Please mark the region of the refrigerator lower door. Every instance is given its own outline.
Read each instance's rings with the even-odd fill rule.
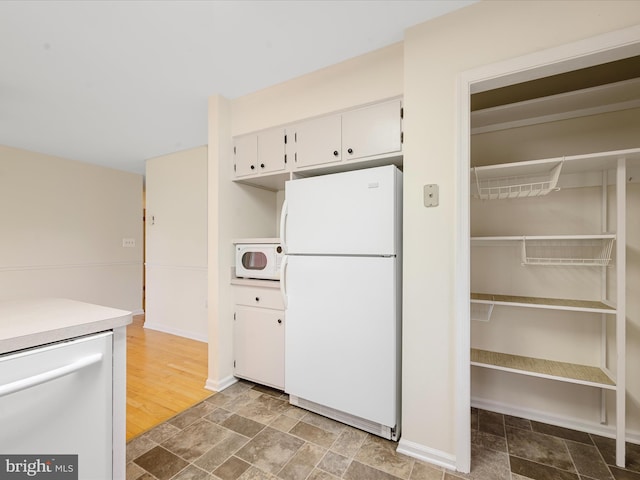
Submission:
[[[285,391],[294,397],[392,428],[396,426],[398,418],[399,364],[399,297],[397,293],[396,257],[355,257],[289,256],[285,277],[287,293],[286,330]]]
[[[102,480],[112,478],[112,425],[113,421],[112,404],[112,332],[107,332],[0,356],[0,455],[35,455],[42,459],[41,463],[50,462],[51,478],[69,478],[60,472],[72,473],[68,464],[59,464],[61,455],[77,455],[78,469],[73,471],[81,480]]]

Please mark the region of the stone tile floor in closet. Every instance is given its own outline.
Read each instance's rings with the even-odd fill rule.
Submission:
[[[366,480],[456,480],[460,479],[485,480],[601,480],[640,480],[640,446],[628,445],[627,470],[614,467],[614,445],[612,440],[583,433],[480,410],[472,409],[472,472],[466,475],[444,470],[397,453],[396,444],[289,405],[285,394],[246,382],[240,382],[200,403],[177,416],[130,441],[127,446],[127,480],[263,480],[333,480],[337,479]]]

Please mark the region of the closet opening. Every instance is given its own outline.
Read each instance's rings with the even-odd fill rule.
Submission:
[[[469,472],[471,464],[470,407],[506,414],[616,438],[616,465],[623,467],[626,435],[625,308],[627,187],[636,190],[640,160],[640,31],[635,27],[469,71],[459,76],[458,105],[458,177],[456,315],[458,357],[457,454],[458,471]]]

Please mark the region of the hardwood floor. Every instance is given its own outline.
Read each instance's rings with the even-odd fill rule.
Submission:
[[[127,441],[194,405],[214,393],[204,388],[207,376],[207,347],[206,343],[143,328],[144,314],[133,317],[133,323],[127,327]]]

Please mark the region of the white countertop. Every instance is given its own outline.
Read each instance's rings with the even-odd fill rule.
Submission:
[[[61,298],[38,298],[0,302],[0,354],[46,344],[128,325],[132,322],[132,313],[128,311]]]

